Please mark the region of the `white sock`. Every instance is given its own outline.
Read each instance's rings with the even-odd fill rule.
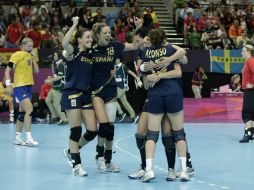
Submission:
[[[27,139],[32,139],[31,132],[26,132],[26,135]]]
[[[20,139],[21,138],[21,134],[23,133],[20,132],[16,132],[16,139]]]
[[[154,159],[146,159],[146,171],[152,170],[153,160]]]
[[[186,172],[186,164],[187,158],[185,157],[179,157],[180,165],[180,169],[185,172]]]

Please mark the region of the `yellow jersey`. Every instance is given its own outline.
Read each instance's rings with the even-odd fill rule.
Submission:
[[[12,54],[10,59],[9,62],[12,62],[14,65],[14,87],[18,87],[23,86],[32,85],[34,84],[33,75],[33,65],[32,61],[33,61],[31,53],[24,51],[18,51],[13,54]]]
[[[2,82],[0,82],[0,100],[10,100],[13,98],[5,93],[6,88],[4,87]]]

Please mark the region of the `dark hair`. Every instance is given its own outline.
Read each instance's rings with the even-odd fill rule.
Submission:
[[[199,64],[196,68],[196,72],[199,72],[199,69],[204,67],[200,65]]]
[[[141,38],[145,38],[147,35],[148,37],[149,29],[145,27],[143,27],[139,29],[135,32],[135,35],[137,35],[141,37]]]
[[[90,31],[88,29],[84,28],[83,28],[79,30],[75,33],[75,40],[74,42],[77,46],[78,44],[78,38],[82,38],[83,34],[88,31]]]
[[[151,44],[154,46],[162,45],[164,42],[166,38],[166,32],[165,34],[164,30],[160,29],[153,29],[149,31],[148,36],[150,39]]]

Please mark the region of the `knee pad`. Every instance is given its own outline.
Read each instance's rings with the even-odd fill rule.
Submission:
[[[97,131],[93,131],[87,130],[85,134],[84,135],[84,139],[88,141],[92,141],[97,135]]]
[[[18,112],[18,114],[17,119],[22,122],[24,122],[25,112]]]
[[[162,136],[162,142],[166,151],[171,152],[174,148],[175,150],[175,142],[173,136]]]
[[[79,142],[80,139],[82,134],[82,130],[81,126],[77,126],[75,127],[74,127],[70,129],[71,133],[70,134],[70,138],[69,136],[70,140],[71,140],[75,142]]]
[[[107,131],[106,140],[108,141],[112,141],[114,137],[114,129],[115,129],[114,125],[111,125],[107,127]]]
[[[106,103],[105,106],[106,112],[108,116],[110,122],[113,123],[115,122],[117,107],[117,106],[116,102],[109,102],[111,103]]]
[[[148,130],[147,135],[147,141],[150,140],[152,140],[156,143],[158,141],[159,135],[159,131],[152,131]]]
[[[107,128],[109,127],[110,123],[100,123],[99,125],[98,136],[104,138],[107,136]]]
[[[138,133],[135,134],[136,142],[138,149],[142,149],[145,148],[146,139],[146,135],[136,134]]]
[[[176,143],[181,140],[187,141],[186,140],[186,135],[184,131],[184,129],[182,129],[178,131],[174,131],[172,132],[174,140]]]

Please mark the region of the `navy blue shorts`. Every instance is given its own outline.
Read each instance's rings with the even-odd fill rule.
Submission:
[[[92,97],[98,97],[102,98],[105,103],[108,102],[114,98],[117,97],[117,89],[116,85],[112,86],[113,85],[109,86],[106,86],[100,89],[100,88],[94,91],[92,91]]]
[[[175,113],[181,111],[183,108],[183,96],[179,94],[179,95],[160,96],[157,96],[149,97],[147,105],[147,112],[152,113],[158,114],[161,113]]]
[[[30,85],[26,86],[16,87],[13,89],[13,92],[16,103],[22,102],[24,99],[29,98],[31,101],[32,99],[32,86]]]
[[[61,110],[63,111],[71,109],[93,109],[92,100],[91,101],[91,96],[90,92],[86,92],[78,90],[70,89],[64,89],[62,93],[62,96],[60,104],[61,104]]]

